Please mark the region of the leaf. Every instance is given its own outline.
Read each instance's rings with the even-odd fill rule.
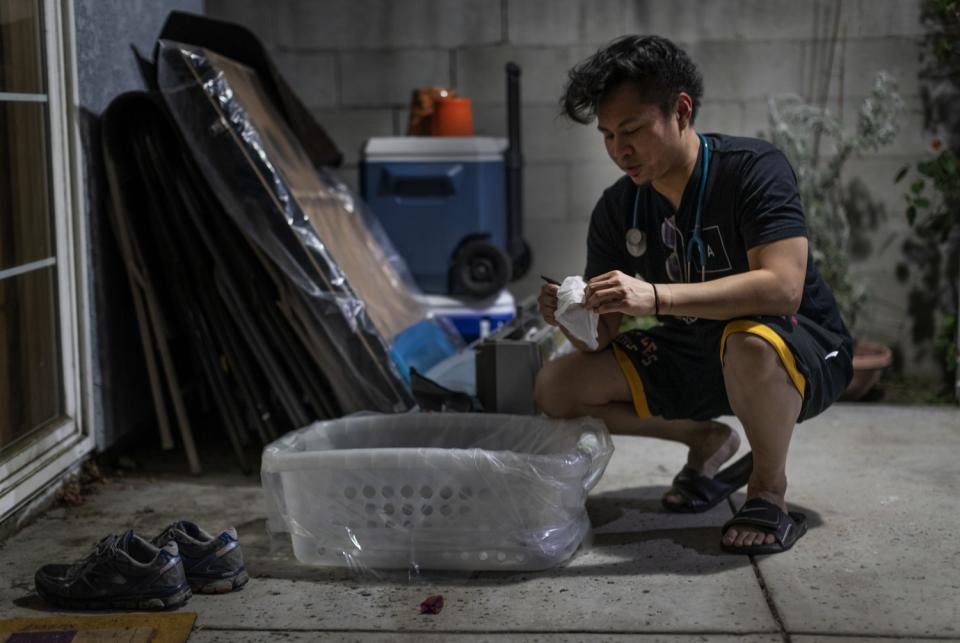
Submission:
[[[929,199],[922,197],[918,197],[914,202],[915,206],[921,208],[930,208],[930,203]]]
[[[946,175],[951,177],[956,175],[958,171],[957,165],[956,158],[952,156],[948,156],[944,158],[943,163],[942,162],[943,169]]]
[[[909,166],[905,166],[900,169],[895,178],[894,181],[896,183],[900,182],[905,176],[909,170]]]
[[[925,186],[925,181],[922,179],[917,179],[912,183],[910,187],[910,191],[915,194],[919,194],[923,190]]]
[[[906,212],[906,216],[909,223],[912,227],[915,223],[917,212],[915,207],[911,205]]]

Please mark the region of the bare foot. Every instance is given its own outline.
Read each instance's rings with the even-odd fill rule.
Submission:
[[[747,547],[766,544],[773,544],[776,540],[775,535],[747,526],[740,525],[731,527],[723,534],[722,540],[723,544],[739,547]],[[757,490],[748,486],[747,499],[761,498],[778,506],[782,511],[787,512],[787,508],[783,494]]]
[[[724,463],[733,457],[739,449],[741,439],[738,433],[729,426],[719,422],[712,422],[700,430],[702,434],[691,445],[688,455],[687,466],[698,471],[705,477],[712,478]],[[684,497],[674,494],[667,494],[663,497],[668,504],[683,504]]]

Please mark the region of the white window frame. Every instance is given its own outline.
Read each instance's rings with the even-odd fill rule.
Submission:
[[[14,451],[4,454],[0,463],[0,522],[17,511],[95,448],[95,438],[91,430],[92,370],[88,330],[88,277],[87,270],[85,198],[81,157],[82,151],[78,126],[78,101],[73,0],[42,0],[47,88],[46,100],[40,95],[4,95],[5,99],[46,102],[48,106],[48,128],[50,184],[50,201],[54,212],[60,354],[63,400],[62,415],[58,420],[24,438]]]

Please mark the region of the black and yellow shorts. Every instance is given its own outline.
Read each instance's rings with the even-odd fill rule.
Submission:
[[[614,353],[630,387],[636,411],[639,417],[660,416],[669,419],[683,418],[701,420],[732,414],[723,379],[722,364],[726,340],[732,333],[745,332],[764,338],[776,351],[784,367],[802,398],[799,422],[821,413],[844,392],[852,376],[852,345],[849,336],[833,333],[801,315],[790,316],[758,316],[721,322],[701,320],[689,325],[671,322],[645,331],[635,330],[621,334],[613,344]]]

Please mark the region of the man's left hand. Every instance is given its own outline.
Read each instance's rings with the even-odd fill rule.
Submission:
[[[653,286],[649,283],[627,275],[619,271],[612,271],[592,278],[586,286],[584,306],[601,314],[617,312],[633,316],[643,316],[655,314],[655,295]]]

